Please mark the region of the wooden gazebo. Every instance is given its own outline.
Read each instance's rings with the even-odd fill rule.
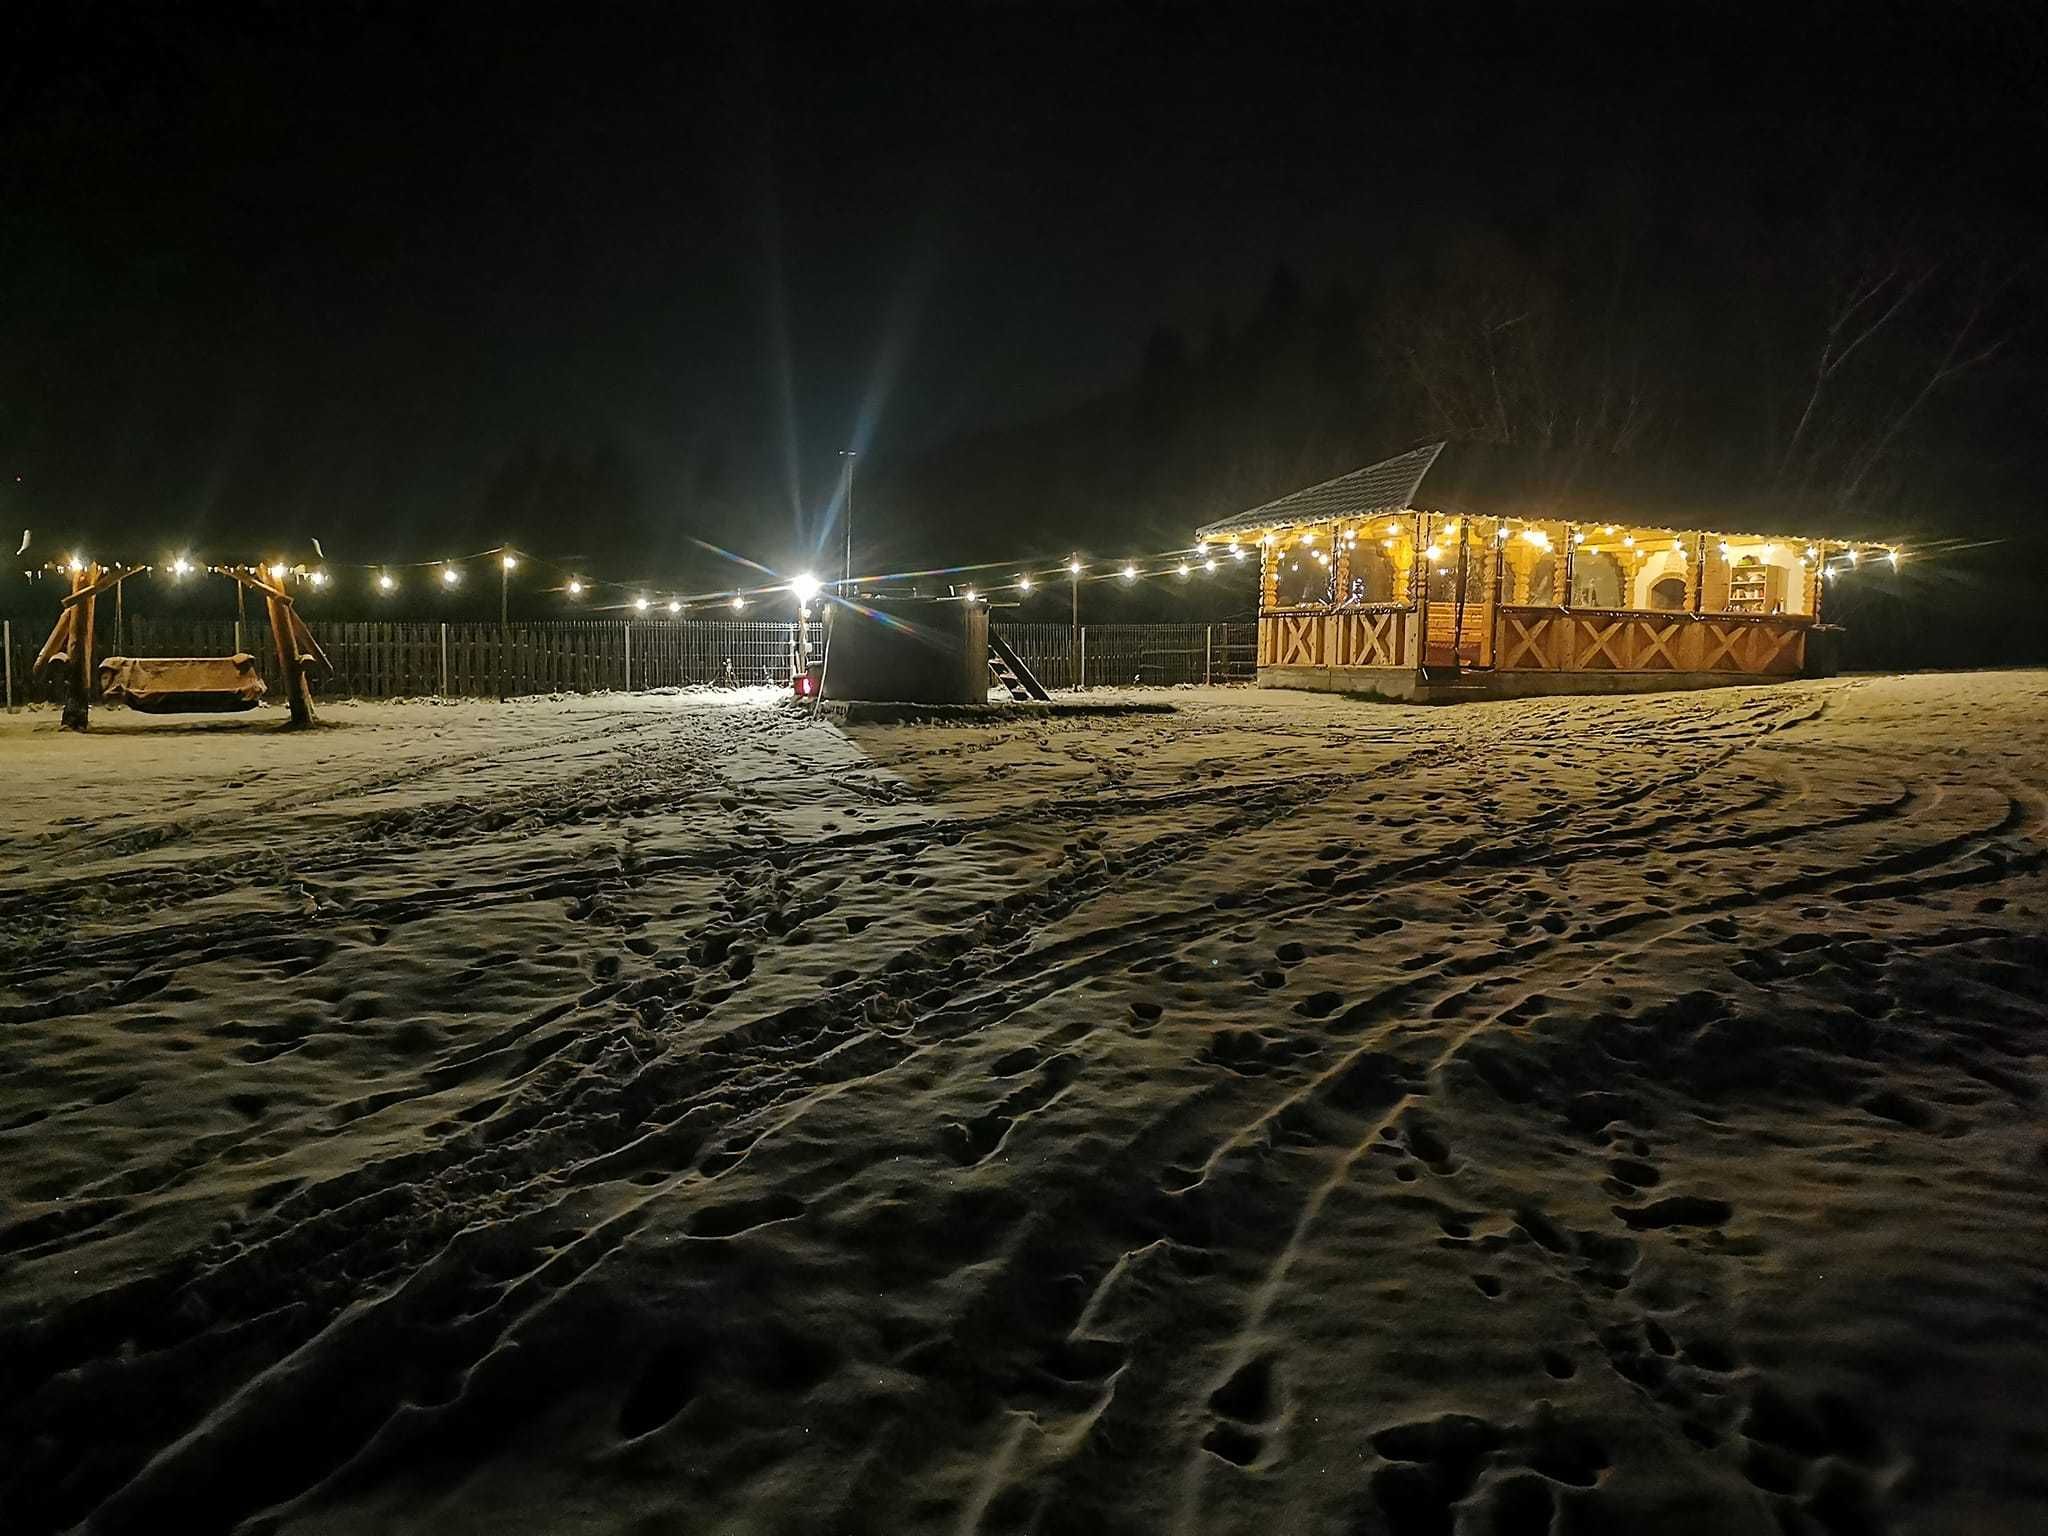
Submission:
[[[1614,471],[1615,467],[1440,440],[1204,526],[1197,533],[1206,548],[1254,546],[1261,557],[1257,673],[1261,685],[1419,697],[1658,690],[1823,674],[1833,671],[1837,633],[1821,622],[1828,580],[1848,561],[1901,557],[1894,544],[1726,529],[1737,518],[1683,505]]]

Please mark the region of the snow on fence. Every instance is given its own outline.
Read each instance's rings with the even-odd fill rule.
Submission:
[[[381,621],[325,622],[314,619],[313,630],[335,668],[331,676],[315,677],[316,695],[330,697],[496,697],[502,687],[509,694],[643,689],[719,682],[727,660],[743,685],[787,680],[795,641],[795,623],[733,620],[568,620],[510,624]],[[1251,680],[1255,669],[1256,625],[1088,624],[1079,633],[1087,686],[1158,686]],[[126,617],[119,637],[102,609],[97,655],[217,656],[249,651],[274,694],[281,688],[270,631],[260,616],[237,628],[235,621]],[[999,630],[1047,688],[1069,688],[1081,670],[1073,631],[1066,624],[997,622]],[[55,680],[32,685],[28,672],[43,633],[27,634],[19,622],[11,625],[14,703],[57,698]],[[812,647],[823,646],[822,625],[811,625]]]

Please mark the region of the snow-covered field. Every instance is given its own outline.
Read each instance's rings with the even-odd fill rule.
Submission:
[[[41,712],[0,721],[0,1530],[386,1532],[1922,1533],[2048,1529],[2048,831],[2048,673],[1826,681],[1678,696],[1413,709],[1269,692],[1180,692],[1175,716],[841,729],[752,694],[323,708],[325,729],[282,735],[272,712],[199,728],[103,710],[82,740]]]

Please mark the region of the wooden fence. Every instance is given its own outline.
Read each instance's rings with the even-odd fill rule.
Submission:
[[[380,621],[316,623],[313,631],[333,664],[333,674],[316,678],[316,697],[466,697],[641,689],[718,683],[727,673],[743,685],[784,681],[790,674],[796,626],[791,622],[680,620],[571,620],[513,624]],[[1251,681],[1255,671],[1256,627],[1242,623],[1209,625],[1137,624],[1083,626],[1080,637],[1087,686]],[[234,621],[125,617],[119,637],[103,607],[96,654],[147,656],[253,655],[273,694],[281,688],[271,636],[261,617],[238,627]],[[1074,634],[1068,625],[997,623],[1001,632],[1047,688],[1069,688],[1081,672]],[[13,703],[57,698],[55,681],[32,685],[28,672],[44,633],[12,625]],[[822,625],[811,625],[813,652],[824,643]]]

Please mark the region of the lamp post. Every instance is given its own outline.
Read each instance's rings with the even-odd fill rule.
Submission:
[[[1070,658],[1075,668],[1073,686],[1078,690],[1084,686],[1084,680],[1081,674],[1082,662],[1080,655],[1080,628],[1078,620],[1078,588],[1082,566],[1076,550],[1070,557],[1069,566],[1071,602]]]
[[[843,481],[842,486],[842,503],[844,523],[844,579],[847,584],[851,584],[853,511],[853,479],[854,461],[857,455],[855,450],[841,450],[839,455],[842,460]]]
[[[509,549],[502,550],[500,562],[501,584],[498,683],[498,697],[500,702],[506,701],[509,689],[507,672],[509,643],[508,604],[509,572],[517,563],[516,557]]]

